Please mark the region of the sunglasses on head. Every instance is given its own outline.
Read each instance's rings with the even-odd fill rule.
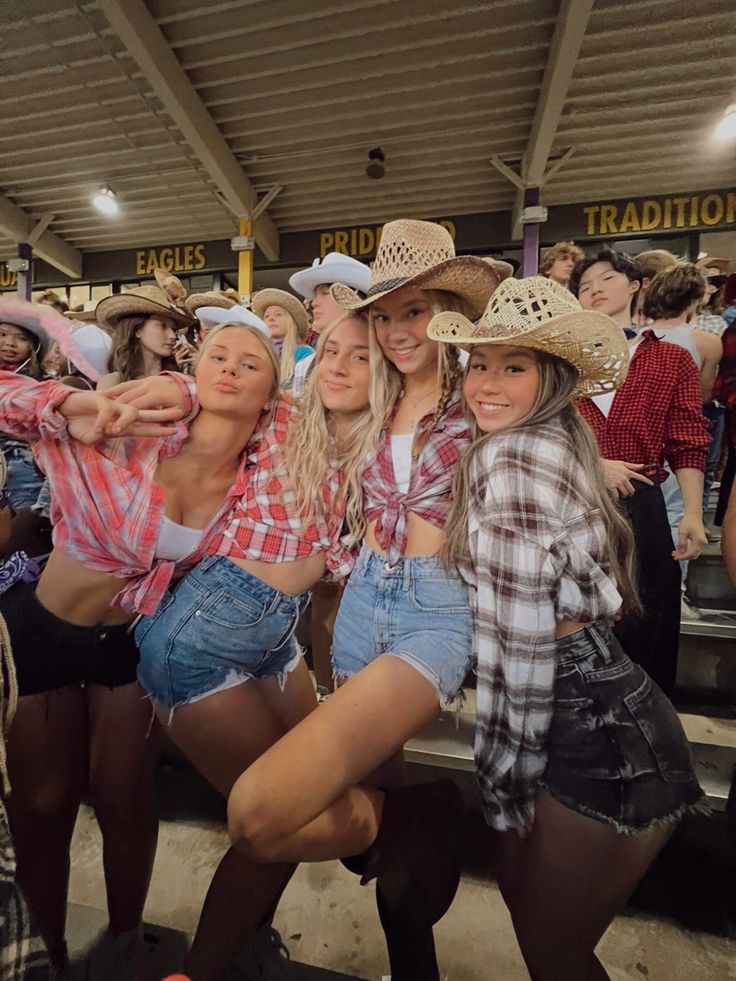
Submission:
[[[716,275],[708,277],[708,283],[718,288],[722,287],[727,282],[728,276],[718,274],[720,275]]]

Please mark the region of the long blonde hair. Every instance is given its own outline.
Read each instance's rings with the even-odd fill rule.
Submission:
[[[294,374],[296,350],[302,342],[305,336],[300,329],[293,317],[284,308],[280,307],[286,318],[287,329],[281,346],[280,361],[280,380],[282,385],[289,381]]]
[[[560,422],[569,438],[573,452],[587,478],[583,486],[590,498],[591,507],[600,513],[609,545],[608,557],[626,612],[637,614],[643,610],[638,594],[634,537],[630,526],[613,501],[606,486],[600,460],[600,450],[592,432],[573,404],[573,394],[580,377],[569,362],[546,353],[526,349],[534,355],[539,367],[540,381],[536,400],[530,415],[501,431],[505,433],[529,429],[553,421]],[[474,486],[471,477],[473,466],[486,444],[502,432],[484,434],[480,431],[473,417],[468,418],[474,441],[461,457],[453,486],[453,504],[445,529],[447,537],[442,553],[448,565],[471,565],[468,530],[468,518],[471,499],[482,495],[484,488]]]
[[[421,452],[426,443],[433,428],[446,412],[450,398],[458,385],[462,374],[457,349],[449,345],[438,344],[438,379],[441,384],[441,392],[434,415],[430,423],[417,432],[414,442],[413,451],[415,455]],[[402,392],[404,383],[402,373],[387,359],[378,342],[373,320],[373,305],[369,309],[369,340],[371,360],[372,365],[382,364],[385,368],[393,390],[395,390],[394,403]],[[439,290],[421,290],[428,296],[432,316],[447,311],[469,314],[467,306],[460,297],[453,293]]]
[[[291,486],[296,493],[298,505],[304,516],[312,515],[323,508],[322,490],[330,472],[341,468],[345,474],[338,506],[346,506],[346,521],[351,544],[360,541],[367,529],[363,511],[362,474],[368,458],[375,450],[381,430],[399,391],[399,381],[390,374],[388,361],[370,356],[371,373],[367,406],[362,410],[336,444],[334,429],[334,419],[321,400],[317,379],[317,367],[324,358],[326,345],[340,325],[353,319],[368,323],[366,316],[359,312],[348,312],[340,315],[321,332],[317,345],[315,361],[310,371],[287,436],[286,454]]]

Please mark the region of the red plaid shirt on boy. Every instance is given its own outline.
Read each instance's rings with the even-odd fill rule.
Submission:
[[[577,400],[577,407],[594,432],[604,459],[619,460],[631,463],[656,465],[655,483],[661,483],[668,477],[665,460],[673,471],[685,468],[704,470],[707,450],[710,440],[708,424],[703,414],[698,370],[689,352],[673,344],[661,342],[652,331],[646,331],[633,356],[626,381],[616,392],[607,417],[590,398]]]
[[[444,528],[451,507],[453,480],[459,458],[472,441],[463,410],[460,387],[450,395],[446,410],[438,421],[432,426],[434,410],[423,417],[417,429],[418,436],[432,425],[425,445],[412,463],[408,491],[402,494],[396,483],[392,459],[390,427],[398,405],[382,430],[376,454],[363,474],[364,512],[368,523],[375,522],[376,540],[386,554],[390,564],[396,564],[404,554],[407,542],[407,516],[412,512],[440,529]]]

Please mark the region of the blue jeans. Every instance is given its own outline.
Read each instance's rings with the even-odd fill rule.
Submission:
[[[44,475],[38,470],[30,445],[26,442],[8,438],[0,438],[0,447],[5,457],[8,473],[6,485],[6,493],[12,507],[16,510],[32,507],[36,502],[44,482]]]
[[[708,421],[710,432],[710,442],[707,455],[704,479],[703,504],[704,510],[707,506],[710,491],[720,459],[725,428],[725,407],[712,402],[703,406],[703,413]]]

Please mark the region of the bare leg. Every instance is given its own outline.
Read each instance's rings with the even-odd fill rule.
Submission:
[[[110,689],[99,685],[90,685],[87,690],[90,740],[89,790],[103,840],[103,859],[111,933],[118,935],[139,926],[148,890],[157,843],[158,819],[154,781],[154,769],[160,753],[160,739],[150,703],[138,683]]]
[[[609,976],[595,955],[595,948],[616,914],[620,911],[671,833],[672,826],[660,826],[638,835],[619,835],[610,825],[587,817],[566,807],[544,792],[537,796],[535,824],[530,834],[522,839],[514,831],[499,835],[501,860],[499,880],[504,898],[510,910],[519,944],[532,981],[602,981]]]
[[[176,710],[171,729],[172,738],[216,788],[226,795],[241,772],[285,732],[316,707],[314,691],[304,661],[289,675],[283,693],[276,679],[248,682]],[[221,861],[209,888],[192,948],[185,966],[186,973],[195,981],[220,981],[246,938],[271,919],[279,899],[296,867],[292,864],[276,863],[272,865],[257,864],[230,849]],[[168,714],[163,709],[160,714],[163,721]]]
[[[313,666],[317,685],[331,692],[333,688],[333,676],[331,660],[332,634],[343,590],[337,583],[318,582],[312,589],[311,612],[311,646]]]
[[[320,861],[354,855],[366,850],[375,840],[381,818],[383,793],[358,785],[401,748],[405,741],[439,713],[437,690],[411,666],[397,657],[381,656],[339,688],[322,707],[299,724],[258,760],[237,780],[229,800],[230,832],[239,849],[263,861]]]
[[[80,688],[70,686],[60,690],[21,698],[8,741],[8,760],[12,792],[6,804],[15,844],[18,867],[18,880],[37,919],[42,935],[57,966],[62,966],[65,955],[64,941],[69,873],[69,848],[78,810],[86,767],[86,725],[84,695]]]

